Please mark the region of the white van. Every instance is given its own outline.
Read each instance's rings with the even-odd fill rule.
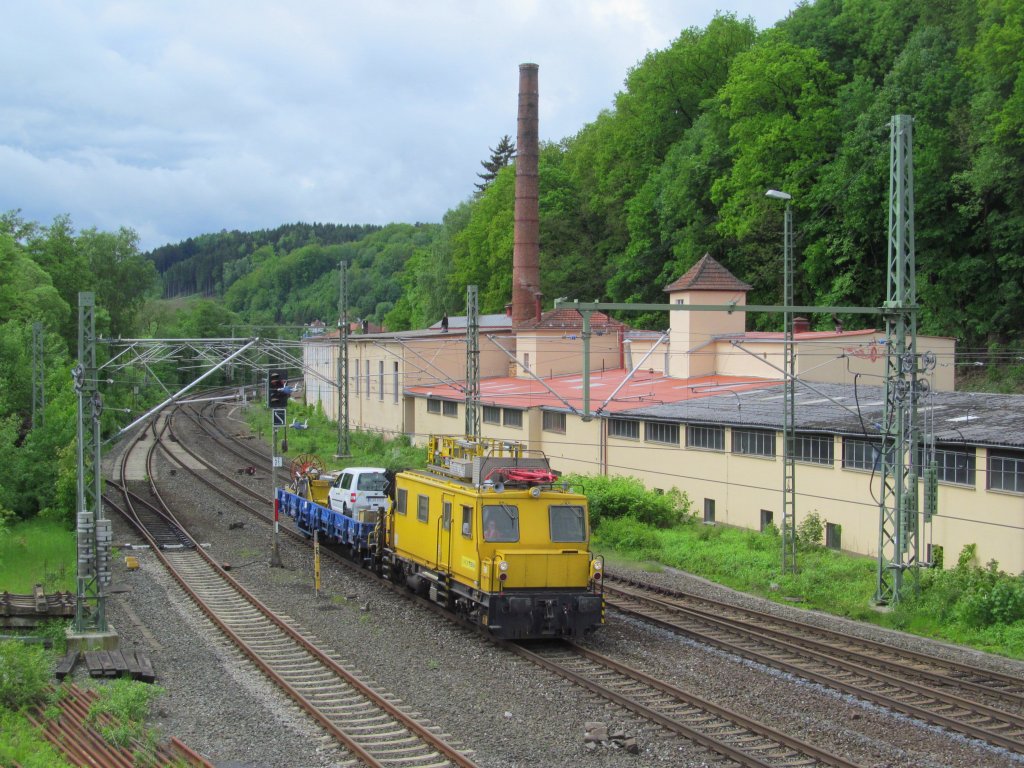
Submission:
[[[329,492],[329,502],[332,510],[340,512],[361,522],[373,522],[377,520],[378,514],[387,508],[388,500],[386,493],[387,480],[384,468],[374,467],[353,467],[341,470]]]

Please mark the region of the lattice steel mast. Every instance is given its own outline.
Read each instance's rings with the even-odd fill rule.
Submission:
[[[79,298],[78,363],[72,373],[78,398],[77,449],[77,601],[74,631],[79,634],[90,632],[106,632],[105,588],[110,582],[110,551],[112,536],[110,521],[104,518],[102,503],[100,424],[102,403],[98,388],[96,356],[95,317],[95,298],[93,292],[81,292]]]
[[[348,372],[349,368],[348,351],[349,324],[348,317],[347,274],[345,260],[340,260],[339,265],[339,294],[338,315],[339,341],[337,371],[337,399],[338,437],[336,458],[350,457],[349,404]]]
[[[916,352],[917,312],[915,265],[914,198],[912,148],[912,118],[907,115],[894,115],[890,124],[890,191],[887,298],[884,306],[887,344],[884,417],[882,427],[879,544],[876,603],[887,604],[899,601],[904,571],[919,566],[918,468],[921,464],[918,401],[927,391],[927,382],[917,376],[924,370]]]
[[[481,429],[480,414],[480,373],[479,360],[480,354],[479,333],[478,286],[470,284],[467,288],[466,329],[467,359],[465,407],[466,415],[465,431],[468,437],[479,437]]]

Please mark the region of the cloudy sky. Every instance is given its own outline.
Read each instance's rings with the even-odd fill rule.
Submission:
[[[627,73],[649,51],[664,48],[686,27],[707,25],[717,5],[681,0],[374,0],[362,3],[351,0],[178,0],[171,2],[8,0],[0,30],[0,212],[20,208],[24,218],[46,224],[66,212],[77,228],[134,228],[144,250],[206,232],[268,228],[295,221],[370,223],[434,221],[472,194],[481,162],[504,133],[515,138],[519,63],[539,64],[540,138],[554,141],[575,134],[612,102]],[[718,9],[754,19],[760,29],[771,26],[796,6],[796,0],[716,0]]]

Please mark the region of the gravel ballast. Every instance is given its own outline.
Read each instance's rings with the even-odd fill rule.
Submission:
[[[232,575],[270,607],[283,614],[321,645],[437,728],[484,767],[609,766],[720,766],[724,762],[701,747],[671,736],[614,705],[496,647],[347,568],[323,558],[321,596],[314,595],[312,549],[283,535],[279,543],[283,568],[270,568],[271,528],[187,476],[161,458],[154,474],[163,494],[219,563],[230,564]],[[133,550],[141,569],[127,572],[122,555],[115,569],[112,594],[106,611],[125,648],[148,651],[164,694],[157,701],[152,724],[165,736],[176,736],[218,765],[239,768],[323,768],[348,764],[348,756],[334,747],[290,701],[249,665],[184,596],[150,551]],[[608,621],[588,642],[596,649],[689,692],[867,766],[1022,766],[1024,758],[910,719],[828,689],[743,660],[610,612]],[[1024,678],[1024,664],[762,600],[667,569],[659,573],[633,574],[648,582],[707,595],[887,643],[967,661]],[[637,739],[638,755],[611,745],[586,744],[584,724],[596,720]],[[174,426],[181,440],[200,440],[200,450],[232,472],[241,464],[180,418]],[[122,520],[114,518],[116,543],[138,541]],[[269,470],[246,479],[270,496]]]

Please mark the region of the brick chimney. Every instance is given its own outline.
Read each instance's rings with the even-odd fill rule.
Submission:
[[[517,132],[512,303],[512,325],[516,326],[531,321],[537,315],[535,303],[540,292],[539,275],[539,197],[538,174],[539,136],[538,83],[538,65],[529,63],[520,64],[520,78]]]

